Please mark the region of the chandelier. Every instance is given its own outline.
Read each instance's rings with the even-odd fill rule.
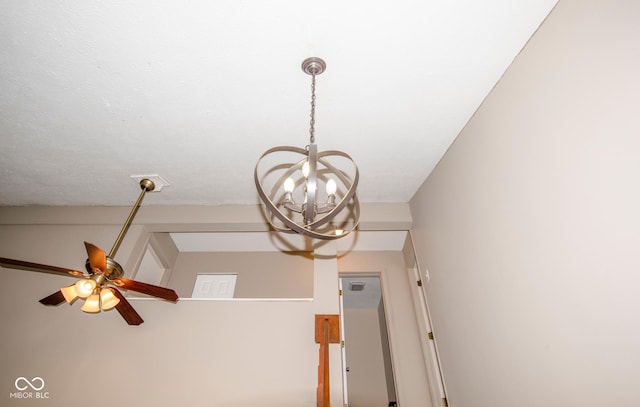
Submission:
[[[267,220],[275,230],[287,233],[296,233],[323,240],[332,240],[345,236],[357,227],[360,209],[356,192],[359,176],[358,168],[352,158],[342,151],[332,150],[319,152],[315,140],[316,76],[325,71],[327,65],[321,58],[312,57],[304,60],[302,64],[302,70],[311,77],[311,106],[309,136],[309,144],[304,148],[289,146],[280,146],[269,149],[259,159],[254,170],[254,177],[258,193],[264,205],[263,209]]]

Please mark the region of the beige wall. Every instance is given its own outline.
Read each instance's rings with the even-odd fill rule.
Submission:
[[[167,406],[171,405],[280,406],[315,405],[317,380],[318,346],[313,340],[315,301],[277,301],[245,302],[179,301],[176,305],[159,300],[131,299],[132,304],[146,321],[139,327],[128,327],[115,310],[91,316],[80,311],[80,304],[45,307],[38,300],[75,281],[66,277],[0,268],[0,321],[2,325],[2,339],[0,343],[0,406],[42,405],[42,400],[9,399],[9,394],[15,392],[14,381],[19,377],[42,377],[51,398],[47,405],[83,405],[88,403],[97,407],[118,405]],[[86,256],[82,242],[87,240],[107,249],[120,228],[115,225],[0,225],[0,256],[50,264],[82,270]],[[143,252],[146,233],[143,227],[135,225],[125,239],[117,257],[128,272]],[[332,392],[339,399],[342,389],[336,385]],[[90,209],[99,215],[100,209]]]
[[[179,254],[179,251],[169,233],[151,233],[149,236],[149,246],[153,251],[157,257],[157,259],[165,270],[161,280],[161,285],[167,285],[172,273],[172,268]],[[137,274],[132,276],[132,277],[138,280]]]
[[[640,326],[638,322],[640,275],[640,101],[640,1],[562,1],[521,53],[410,203],[414,219],[413,232],[422,273],[429,269],[431,279],[426,288],[451,406],[640,406]]]
[[[257,252],[250,253],[244,252],[213,252],[209,253],[195,252],[185,252],[178,255],[168,284],[177,291],[180,297],[187,298],[191,296],[197,274],[237,274],[234,298],[313,298],[313,258],[311,253]]]
[[[97,316],[81,313],[79,305],[44,308],[36,300],[58,287],[61,278],[46,275],[42,276],[13,270],[0,270],[0,320],[2,324],[0,385],[2,406],[66,406],[89,405],[98,407],[129,406],[223,405],[228,406],[310,406],[315,404],[317,348],[309,334],[313,329],[313,302],[264,302],[259,304],[240,302],[184,301],[175,304],[133,299],[131,303],[146,321],[140,327],[127,327],[114,310]],[[15,392],[14,382],[18,376],[43,378],[51,398],[48,402],[41,400],[11,400],[8,393]]]

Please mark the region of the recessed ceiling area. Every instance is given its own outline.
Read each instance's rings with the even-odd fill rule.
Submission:
[[[381,291],[380,278],[376,276],[360,276],[358,277],[341,277],[342,288],[343,292],[343,307],[346,309],[372,308],[377,309],[380,303],[381,297]]]
[[[308,143],[310,81],[299,65],[309,55],[325,59],[328,69],[317,79],[316,140],[320,150],[340,150],[349,153],[359,166],[361,176],[358,192],[362,202],[408,202],[500,77],[555,4],[556,0],[417,1],[407,0],[381,2],[332,0],[319,2],[280,1],[106,2],[92,0],[60,3],[11,0],[0,3],[0,158],[0,205],[131,205],[138,187],[130,175],[159,174],[171,184],[145,200],[145,205],[207,205],[259,203],[252,175],[255,162],[266,149],[278,145],[304,146]]]
[[[242,252],[313,251],[313,240],[296,234],[285,234],[274,232],[239,232],[235,233],[223,232],[219,233],[169,233],[179,252]],[[407,235],[407,231],[358,231],[336,241],[338,254],[350,251],[402,251]]]

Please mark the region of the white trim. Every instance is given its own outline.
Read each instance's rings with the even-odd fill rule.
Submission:
[[[395,325],[394,320],[391,316],[393,305],[388,293],[388,280],[386,268],[376,271],[339,271],[339,278],[362,277],[377,277],[380,279],[381,299],[384,309],[384,314],[386,325],[386,333],[389,344],[389,350],[391,358],[391,367],[396,400],[401,406],[401,399],[404,399],[404,387],[398,385],[404,381],[400,379],[396,365],[399,359],[399,355],[396,343],[395,334]]]
[[[345,318],[344,315],[344,295],[343,286],[342,282],[344,277],[339,274],[338,278],[339,286],[339,315],[340,331],[341,351],[343,391],[343,404],[348,407],[348,385],[347,381],[348,377],[347,372],[347,368],[348,366],[346,356],[346,345],[344,323]]]
[[[181,296],[178,300],[179,302],[188,301],[207,301],[230,302],[311,302],[315,299],[311,298],[191,298],[187,297],[183,298]],[[143,297],[125,297],[130,301],[165,301],[157,298]]]
[[[431,363],[426,363],[426,366],[431,366],[428,376],[436,378],[440,399],[447,398],[447,393],[435,337],[435,335],[433,340],[426,338],[427,333],[433,333],[433,326],[427,299],[426,291],[427,283],[423,283],[421,287],[417,286],[417,281],[422,281],[422,274],[415,248],[415,244],[410,230],[408,235],[411,242],[411,248],[414,256],[415,266],[407,269],[412,284],[411,293],[412,295],[417,318],[422,319],[426,327],[427,332],[421,333],[421,347],[427,344],[431,357]],[[439,399],[433,402],[441,403]],[[421,326],[419,321],[417,325]]]

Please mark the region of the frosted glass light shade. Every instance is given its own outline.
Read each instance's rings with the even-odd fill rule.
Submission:
[[[111,288],[103,288],[100,293],[100,297],[102,309],[107,310],[111,309],[117,305],[121,300],[115,296]]]
[[[81,280],[77,282],[74,286],[77,296],[81,298],[86,298],[92,294],[96,286],[96,281],[89,279]]]
[[[66,302],[70,303],[74,301],[78,297],[77,293],[75,289],[75,284],[68,286],[60,289],[66,301]]]
[[[95,313],[100,312],[100,296],[97,294],[91,294],[86,300],[84,304],[81,308],[82,311],[90,313]]]

